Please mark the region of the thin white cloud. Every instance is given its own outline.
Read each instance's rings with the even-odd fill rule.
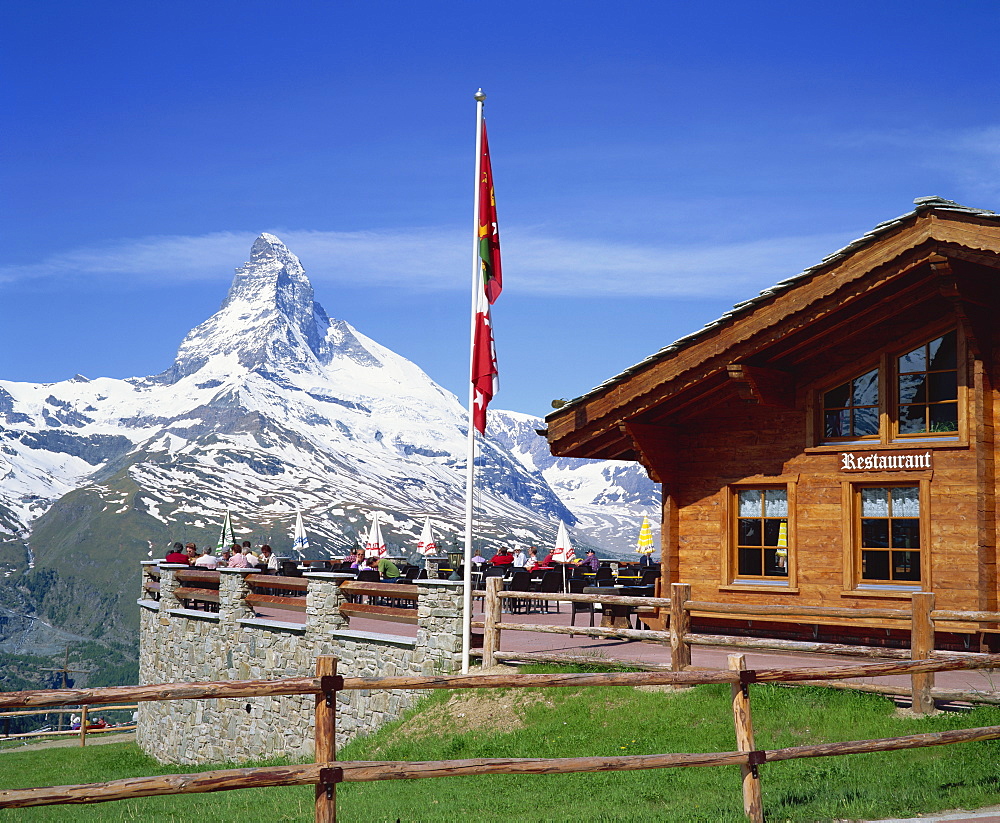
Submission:
[[[749,290],[763,288],[802,270],[852,238],[839,235],[783,237],[715,245],[640,245],[593,238],[586,240],[553,236],[540,229],[510,227],[502,232],[505,285],[519,293],[558,296],[745,297]],[[359,232],[273,231],[301,260],[312,282],[421,290],[467,289],[471,275],[472,247],[462,231],[433,227],[417,229]],[[219,232],[196,237],[174,236],[151,237],[83,248],[55,254],[35,264],[0,267],[0,283],[35,277],[125,279],[134,284],[230,279],[234,268],[247,259],[254,233]]]

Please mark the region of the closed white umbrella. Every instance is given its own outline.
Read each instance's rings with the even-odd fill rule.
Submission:
[[[381,531],[379,518],[379,514],[376,510],[373,514],[372,525],[364,547],[366,557],[377,557],[381,558],[386,552],[386,546]]]
[[[563,563],[567,563],[571,562],[575,559],[573,547],[570,540],[567,529],[564,522],[560,520],[560,524],[557,536],[553,556],[553,560]]]
[[[436,555],[437,551],[437,546],[433,536],[429,515],[426,519],[420,538],[417,544],[417,552],[425,556],[432,555]]]
[[[230,511],[227,509],[223,523],[217,549],[220,554],[223,549],[236,543],[236,539],[232,523]]]
[[[293,537],[293,544],[292,549],[299,554],[300,559],[304,559],[304,552],[309,546],[308,539],[304,527],[301,511],[297,511]]]

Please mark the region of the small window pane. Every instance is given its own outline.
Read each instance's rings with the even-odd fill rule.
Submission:
[[[920,581],[920,553],[913,551],[892,551],[892,565],[893,579],[900,581]]]
[[[889,517],[889,502],[888,490],[884,488],[861,488],[862,514],[863,517]]]
[[[759,576],[763,575],[762,552],[758,549],[750,549],[740,548],[738,554],[738,575]]]
[[[850,396],[851,386],[850,382],[845,384],[827,392],[824,395],[824,407],[830,409],[843,408],[849,405],[848,401]]]
[[[863,408],[855,410],[854,425],[854,429],[853,434],[858,436],[873,435],[878,434],[879,426],[879,413],[877,408]]]
[[[768,576],[787,576],[788,572],[787,567],[787,556],[782,556],[778,554],[778,550],[774,548],[764,548],[764,558],[765,574]]]
[[[915,519],[895,519],[890,522],[892,522],[892,547],[897,549],[902,548],[909,548],[920,549],[919,520]]]
[[[757,519],[739,519],[739,525],[738,544],[746,546],[762,546],[761,520]]]
[[[850,435],[850,411],[846,409],[838,411],[827,412],[825,416],[825,435],[828,437],[845,437]]]
[[[958,431],[957,411],[957,403],[945,403],[937,405],[931,406],[930,411],[931,431],[936,433],[947,432],[954,432]]]
[[[900,487],[891,489],[892,511],[892,517],[919,517],[919,487]]]
[[[926,375],[922,374],[915,375],[901,375],[899,378],[899,404],[922,403],[926,402]]]
[[[853,387],[851,406],[867,406],[878,405],[878,368],[852,380]]]
[[[930,370],[957,370],[957,336],[955,332],[951,332],[931,342],[928,347],[930,352]]]
[[[886,519],[863,519],[861,525],[861,539],[863,548],[889,548],[889,521]]]
[[[927,406],[922,405],[916,405],[912,406],[900,406],[899,429],[901,434],[921,433],[927,431],[927,426],[925,415]]]
[[[926,370],[926,350],[924,345],[898,358],[898,371],[901,373],[916,372],[922,372]]]
[[[739,491],[739,517],[761,517],[762,511],[761,495],[759,489]]]
[[[952,372],[933,373],[929,374],[928,399],[931,402],[937,402],[957,399],[957,372],[951,371]]]
[[[787,493],[784,489],[767,489],[764,493],[764,516],[771,518],[784,518],[788,516]]]
[[[869,580],[889,580],[889,552],[885,551],[862,551],[862,579]]]
[[[780,531],[780,526],[784,521],[774,519],[764,520],[764,536],[763,545],[773,547],[778,546],[778,542]]]

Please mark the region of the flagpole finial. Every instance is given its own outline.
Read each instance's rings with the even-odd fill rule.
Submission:
[[[474,95],[475,100],[480,103],[484,101],[487,96],[480,87]]]

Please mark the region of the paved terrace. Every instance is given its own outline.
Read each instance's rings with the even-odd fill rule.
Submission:
[[[533,652],[561,655],[583,655],[628,663],[671,664],[670,646],[651,642],[596,638],[524,631],[504,631],[501,638],[501,652]],[[744,650],[747,669],[818,667],[853,665],[863,663],[894,662],[887,658],[866,658],[786,652],[765,652]],[[935,685],[940,688],[980,692],[1000,697],[1000,672],[978,670],[936,673]],[[550,604],[550,613],[503,614],[504,623],[514,623],[570,626],[570,603],[560,602],[560,611],[555,611],[555,601]],[[351,616],[351,630],[416,637],[416,625]],[[728,655],[741,650],[696,646],[692,650],[692,666],[711,669],[728,669]],[[305,614],[258,607],[258,615],[264,619],[304,623]],[[900,687],[907,690],[911,685],[909,676],[889,676],[859,681]],[[474,620],[481,620],[482,599],[474,601]],[[588,616],[577,614],[576,625],[585,626],[590,622]],[[601,623],[599,613],[595,624]]]

